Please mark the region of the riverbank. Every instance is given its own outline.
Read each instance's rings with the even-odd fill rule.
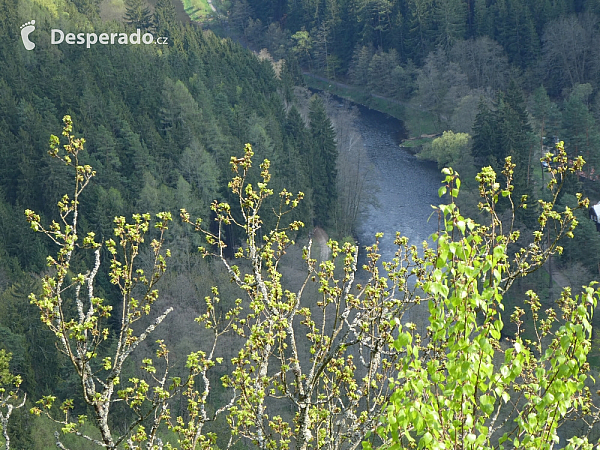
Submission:
[[[409,138],[414,138],[425,135],[440,133],[435,118],[431,113],[410,102],[403,102],[378,95],[368,93],[358,87],[337,81],[332,80],[307,72],[303,72],[304,79],[308,87],[312,89],[322,90],[377,111],[384,113],[404,122],[408,131]]]

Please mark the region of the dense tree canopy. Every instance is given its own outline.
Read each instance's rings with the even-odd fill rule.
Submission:
[[[58,253],[47,258],[51,271],[44,277],[42,294],[30,296],[68,361],[68,370],[78,381],[80,399],[66,398],[56,413],[56,395],[44,395],[31,411],[61,425],[63,435],[75,434],[90,444],[116,450],[122,442],[129,448],[211,449],[249,443],[260,449],[313,447],[333,449],[417,444],[422,448],[464,448],[465,441],[477,448],[490,448],[507,441],[516,447],[547,448],[559,440],[558,427],[570,420],[598,422],[600,415],[585,384],[590,370],[591,315],[600,294],[591,287],[574,299],[566,289],[559,303],[561,322],[552,308],[540,319],[541,302],[532,290],[527,295],[536,337],[531,341],[522,329],[525,311],[517,307],[511,316],[518,332],[506,342],[501,341],[503,297],[514,282],[538,270],[552,253],[561,252],[560,238],[572,236],[577,223],[574,212],[590,204],[578,194],[573,209],[555,209],[566,174],[581,171],[582,157],[568,164],[563,144],[559,142],[548,187],[551,199],[542,205],[533,242],[510,256],[508,246],[519,244],[520,233],[512,231],[516,210],[504,225],[496,208],[500,197],[512,198],[514,167],[508,156],[503,171],[507,182],[502,188],[490,166],[477,175],[482,211],[494,226],[482,225],[462,216],[454,201],[460,191],[460,178],[449,168],[440,195],[449,194],[452,202],[438,207],[445,227],[433,236],[436,248],[424,244],[422,256],[404,237],[396,236],[397,254],[380,269],[377,243],[367,249],[366,282],[357,284],[358,246],[328,241],[331,257],[312,258],[312,241],[302,249],[306,275],[294,292],[283,283],[280,264],[295,245],[291,238],[304,224],[297,220],[285,225],[280,219],[298,206],[304,195],[282,191],[280,209],[273,211],[277,225],[261,238],[262,212],[268,198],[272,196],[270,162],[264,159],[255,189],[250,182],[254,152],[248,143],[243,156],[230,158],[234,176],[228,186],[242,209],[239,223],[228,203],[215,201],[211,205],[218,227],[206,227],[182,208],[181,219],[203,234],[207,245],[200,248],[204,256],[217,259],[244,295],[222,310],[220,288],[213,287],[197,319],[211,337],[188,355],[185,374],[172,373],[169,349],[163,340],[157,341],[156,358],[143,353],[140,377],[126,378],[126,364],[174,310],[174,305],[159,309],[158,281],[165,276],[172,253],[164,247],[173,216],[167,212],[158,213],[151,232],[151,214],[134,214],[129,224],[123,216],[115,217],[114,239],[98,242],[94,233],[81,230],[80,200],[97,173],[82,161],[85,141],[72,135],[74,123],[65,115],[62,137],[51,136],[49,153],[73,172],[74,190],[59,201],[60,221],[47,226],[33,210],[24,211],[31,228],[58,244]],[[122,314],[114,337],[110,327],[113,305],[97,288],[103,247],[111,261],[109,273]],[[232,224],[244,230],[245,245],[237,250],[234,261],[226,257],[222,230]],[[7,431],[7,418],[19,393],[0,389],[0,409],[3,429]],[[12,376],[5,351],[0,350],[0,385],[20,386],[21,378]],[[211,376],[229,357],[232,367],[220,380],[226,396],[211,396],[218,387]],[[570,438],[568,448],[592,449],[588,441],[593,426]],[[86,403],[100,438],[85,428],[88,416],[68,413]],[[84,253],[94,254],[91,268],[76,275],[73,271]],[[149,268],[140,263],[145,239],[151,237]],[[408,321],[422,305],[430,311],[424,323]],[[208,427],[222,415],[227,416],[228,429]],[[185,414],[171,413],[171,405],[185,403]],[[222,345],[229,334],[235,352]],[[127,425],[121,429],[112,418],[119,416]],[[557,234],[547,243],[546,227]],[[63,437],[56,433],[57,446],[64,449]],[[170,443],[165,426],[177,437]],[[117,409],[122,401],[129,408]]]
[[[180,24],[171,1],[158,1],[151,15],[146,2],[128,1],[124,23],[99,21],[98,2],[75,1],[21,2],[2,0],[0,4],[0,35],[4,43],[0,48],[0,219],[3,232],[0,241],[0,342],[14,355],[10,363],[21,377],[30,399],[53,393],[62,398],[75,387],[76,380],[64,372],[65,361],[57,352],[48,332],[39,327],[38,314],[26,300],[29,293],[40,289],[38,274],[44,272],[44,258],[53,244],[29,235],[19,212],[28,206],[45,218],[59,220],[54,206],[65,192],[70,180],[65,165],[43,157],[50,133],[58,128],[57,118],[68,112],[77,117],[76,134],[83,133],[89,141],[83,162],[98,170],[98,177],[81,202],[83,231],[93,231],[103,240],[113,234],[114,215],[129,215],[135,211],[176,211],[182,206],[198,217],[210,218],[209,204],[216,198],[227,199],[230,193],[223,182],[230,174],[229,155],[249,141],[256,142],[256,155],[290,163],[278,165],[278,183],[310,193],[310,166],[305,163],[313,138],[307,125],[296,113],[285,110],[294,101],[292,88],[299,78],[293,64],[281,66],[278,78],[270,61],[261,60],[230,40],[223,40],[197,26]],[[134,32],[136,27],[147,28],[156,36],[168,36],[168,45],[96,45],[88,49],[75,45],[50,45],[50,29],[59,27],[66,31]],[[192,271],[198,238],[178,224],[169,238],[174,254],[182,255],[180,269],[195,277],[205,269]],[[11,424],[20,424],[26,432],[12,431],[14,448],[30,448],[26,443],[34,429],[29,418],[20,410],[13,413]],[[36,29],[30,37],[37,43],[35,51],[27,52],[20,41],[19,26],[22,15],[36,19]],[[314,211],[311,199],[289,215],[302,215],[323,222],[327,220],[327,210]],[[105,271],[98,276],[99,292],[114,295],[115,289]],[[332,134],[319,135],[323,148],[335,148]],[[240,231],[226,230],[233,248]],[[106,268],[109,262],[103,258],[102,267]]]
[[[493,446],[506,438],[514,445],[541,448],[566,435],[557,429],[564,419],[578,419],[575,436],[595,435],[594,425],[581,432],[583,413],[591,424],[600,419],[587,391],[588,375],[600,365],[592,340],[592,308],[598,295],[589,287],[579,299],[565,291],[557,308],[551,309],[548,291],[514,296],[530,308],[501,313],[514,287],[527,286],[542,270],[523,278],[560,250],[559,238],[576,235],[553,260],[582,285],[598,274],[600,241],[587,220],[584,199],[576,195],[583,181],[591,192],[600,167],[598,5],[593,1],[427,0],[232,1],[228,19],[211,25],[235,33],[245,45],[269,48],[258,55],[195,24],[181,24],[171,0],[126,0],[120,22],[101,22],[101,2],[94,0],[0,1],[0,300],[0,424],[7,447],[30,450],[53,440],[50,421],[28,415],[28,408],[59,421],[61,448],[86,449],[98,439],[107,447],[151,445],[184,448],[349,448],[387,445],[432,447]],[[334,117],[321,96],[301,95],[294,86],[302,83],[302,68],[359,86],[362,98],[384,98],[431,123],[439,135],[431,135],[420,156],[475,173],[484,167],[469,198],[481,194],[480,225],[462,216],[454,201],[461,184],[455,172],[445,168],[449,204],[438,207],[441,227],[434,244],[419,251],[399,236],[397,258],[381,266],[377,244],[367,249],[366,261],[359,260],[353,234],[367,187],[361,141],[349,129],[354,116]],[[50,29],[60,26],[63,30],[130,33],[137,28],[168,38],[168,45],[50,45]],[[35,52],[22,48],[18,24],[36,17]],[[73,114],[76,124],[66,120],[62,144],[52,139],[53,160],[44,155],[48,140],[64,114]],[[341,234],[347,244],[325,243],[320,229],[310,242],[314,225]],[[76,190],[76,198],[64,199],[73,181],[72,169],[79,173]],[[26,221],[52,239],[46,240],[28,230]],[[500,184],[492,169],[509,177],[509,185]],[[203,244],[209,258],[203,261],[195,250]],[[425,310],[419,326],[408,317]],[[520,405],[516,414],[506,413],[505,404]],[[537,323],[542,303],[549,316]],[[164,211],[152,223],[146,212]],[[548,150],[561,153],[539,162]],[[90,438],[77,444],[77,432]],[[257,171],[252,162],[265,161]]]

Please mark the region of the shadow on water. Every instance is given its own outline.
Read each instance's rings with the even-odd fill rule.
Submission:
[[[361,268],[366,262],[365,247],[375,243],[375,233],[381,232],[385,235],[380,240],[379,253],[383,262],[392,260],[397,249],[394,243],[396,232],[408,238],[410,244],[422,249],[422,243],[427,240],[431,243],[430,236],[438,230],[438,217],[431,206],[443,203],[437,194],[443,178],[435,163],[419,160],[406,149],[399,147],[400,141],[408,136],[403,122],[388,115],[357,104],[359,115],[355,123],[356,130],[360,133],[367,156],[372,166],[368,184],[371,188],[376,201],[362,212],[357,232],[360,247],[358,262]],[[420,332],[427,323],[427,306],[423,304],[404,315],[403,322],[411,321],[417,323]],[[335,101],[346,102],[338,97],[332,96]]]
[[[360,112],[354,126],[361,135],[366,152],[373,169],[369,177],[369,183],[375,193],[375,204],[363,211],[358,229],[358,237],[363,256],[358,258],[364,263],[364,247],[374,243],[376,233],[383,232],[384,236],[380,241],[380,252],[385,260],[391,260],[396,249],[393,243],[397,232],[409,238],[409,243],[421,246],[422,242],[438,229],[437,216],[432,216],[433,210],[431,206],[441,203],[437,193],[443,178],[435,163],[419,160],[411,152],[398,146],[408,135],[404,122],[384,113],[350,102]],[[349,101],[332,94],[326,94],[342,104]],[[314,92],[322,91],[310,89]]]

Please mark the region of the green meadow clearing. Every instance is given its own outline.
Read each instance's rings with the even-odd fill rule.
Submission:
[[[183,5],[185,11],[192,20],[198,21],[202,20],[213,12],[207,0],[182,0]]]

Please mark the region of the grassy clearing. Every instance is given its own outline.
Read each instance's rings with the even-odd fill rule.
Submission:
[[[384,112],[394,117],[398,118],[402,120],[406,115],[404,106],[397,103],[391,102],[381,98],[374,97],[370,97],[368,104],[370,108],[380,111]]]
[[[415,148],[420,147],[428,143],[432,142],[434,138],[421,138],[417,139],[407,140],[403,141],[401,146],[407,148]]]
[[[207,1],[208,0],[182,0],[183,5],[185,11],[192,20],[198,21],[202,20],[209,15],[212,11]]]
[[[304,75],[305,81],[310,88],[324,90],[333,94],[366,106],[369,96],[363,92],[359,92],[357,89],[349,87],[345,87],[315,78],[309,75]]]
[[[309,75],[305,75],[304,78],[309,87],[315,89],[324,90],[340,97],[387,114],[400,120],[404,119],[404,107],[388,100],[373,97],[369,94],[357,88],[349,86],[344,86],[315,78]]]
[[[423,111],[418,107],[409,103],[405,105],[378,97],[374,97],[359,88],[348,86],[341,86],[332,82],[319,79],[309,75],[304,76],[305,81],[310,88],[323,90],[376,110],[387,114],[400,120],[404,121],[410,136],[415,137],[425,134],[434,134],[440,132],[439,125],[434,115],[426,111]],[[419,146],[425,142],[420,142],[419,144],[407,145],[405,146]]]

